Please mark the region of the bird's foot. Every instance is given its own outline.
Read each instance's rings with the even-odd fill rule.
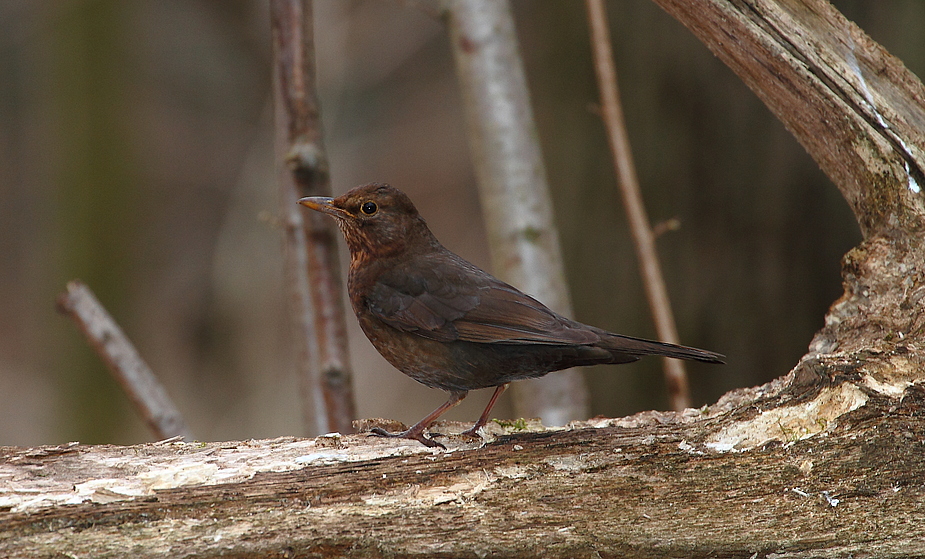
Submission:
[[[477,423],[472,427],[460,433],[460,435],[469,437],[473,438],[477,438],[481,439],[482,437],[479,431],[483,426]]]
[[[447,448],[442,444],[425,436],[422,430],[409,429],[405,431],[397,433],[393,433],[377,427],[372,429],[370,433],[376,436],[391,438],[402,438],[415,440],[430,448],[438,447],[445,450]]]

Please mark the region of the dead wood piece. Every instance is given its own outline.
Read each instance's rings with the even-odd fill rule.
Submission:
[[[72,318],[84,334],[91,346],[105,363],[114,377],[120,384],[151,431],[160,439],[179,436],[193,440],[192,435],[183,418],[163,386],[118,325],[96,298],[90,289],[80,281],[75,280],[68,283],[66,292],[60,295],[57,301],[58,309]]]
[[[710,444],[716,437],[773,410],[739,421],[755,401],[742,400],[730,411],[644,414],[620,427],[603,421],[567,429],[520,432],[494,426],[496,440],[480,448],[452,438],[449,453],[362,435],[217,443],[116,446],[78,446],[65,453],[13,448],[0,448],[0,555],[7,557],[52,557],[59,553],[100,557],[164,557],[168,556],[305,557],[333,555],[348,557],[456,557],[460,556],[551,557],[738,557],[779,555],[789,557],[900,557],[925,553],[925,526],[915,520],[925,514],[925,484],[920,477],[925,461],[918,434],[925,428],[925,391],[916,385],[897,398],[870,391],[862,405],[840,413],[814,434],[800,434],[783,429],[769,430],[773,438],[733,449]],[[819,407],[795,406],[789,413],[813,415]],[[829,387],[816,398],[833,398]],[[45,495],[44,503],[27,500]],[[763,389],[784,389],[785,383]]]

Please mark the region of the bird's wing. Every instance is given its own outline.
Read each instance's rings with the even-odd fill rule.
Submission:
[[[502,282],[481,289],[479,304],[454,323],[461,340],[488,343],[592,344],[600,340],[600,336],[578,324],[555,313],[537,300]]]
[[[601,340],[599,335],[555,313],[539,302],[463,260],[454,259],[433,265],[415,265],[413,274],[399,269],[382,275],[367,297],[367,306],[374,315],[390,326],[438,341],[459,341],[518,344],[536,343],[547,344],[589,344]]]

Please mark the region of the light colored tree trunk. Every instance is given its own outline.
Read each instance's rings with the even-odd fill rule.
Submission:
[[[551,199],[511,10],[507,0],[447,0],[444,5],[465,110],[469,142],[473,157],[494,271],[500,278],[542,301],[555,311],[570,316],[572,309],[562,261],[557,228],[554,221]],[[513,387],[515,413],[528,417],[541,417],[546,424],[559,425],[588,416],[588,392],[580,371],[571,369],[533,380],[515,383]]]

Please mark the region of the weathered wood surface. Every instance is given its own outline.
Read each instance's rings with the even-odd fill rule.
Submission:
[[[0,456],[0,557],[393,557],[410,556],[433,557],[899,557],[925,554],[925,444],[925,392],[915,385],[896,398],[870,388],[862,373],[809,387],[782,382],[730,395],[713,410],[646,414],[618,421],[600,420],[598,427],[503,435],[481,449],[466,440],[446,439],[451,452],[362,436],[214,443],[3,448]]]

